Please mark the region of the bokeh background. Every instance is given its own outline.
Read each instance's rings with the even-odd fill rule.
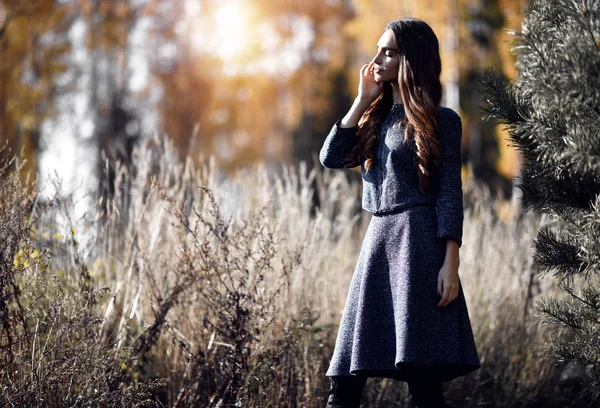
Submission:
[[[439,37],[443,66],[444,104],[459,112],[463,120],[463,152],[465,165],[501,199],[511,199],[513,181],[519,170],[519,154],[507,144],[503,129],[481,120],[478,76],[483,66],[494,66],[511,78],[515,76],[508,29],[519,29],[526,0],[377,0],[309,0],[297,1],[275,0],[135,0],[25,1],[3,0],[0,4],[0,142],[8,141],[13,151],[24,149],[30,171],[40,173],[42,192],[55,172],[64,180],[63,191],[83,191],[102,186],[108,190],[114,176],[107,168],[107,159],[130,163],[133,146],[160,133],[169,136],[180,159],[188,157],[196,161],[214,154],[219,170],[231,175],[237,168],[261,161],[276,171],[279,164],[306,161],[310,167],[319,165],[315,155],[333,123],[345,114],[356,94],[359,67],[374,57],[377,41],[389,20],[413,15],[428,22]]]

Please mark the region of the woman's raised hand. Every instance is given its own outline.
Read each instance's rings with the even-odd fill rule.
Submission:
[[[374,78],[373,69],[374,62],[372,60],[370,63],[363,65],[360,71],[360,80],[358,90],[358,98],[368,101],[369,104],[373,102],[380,94],[383,90],[384,82],[376,82]]]
[[[378,97],[383,90],[383,82],[379,83],[374,80],[374,76],[371,71],[373,68],[374,63],[372,62],[363,66],[360,71],[360,82],[358,90],[358,95],[355,99],[353,104],[346,115],[342,119],[340,125],[343,128],[349,128],[357,126],[364,113],[369,107],[374,100]]]

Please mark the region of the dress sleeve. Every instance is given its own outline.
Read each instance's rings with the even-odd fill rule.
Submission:
[[[341,120],[338,120],[333,126],[325,140],[319,154],[319,160],[324,167],[335,169],[356,167],[361,163],[357,161],[351,161],[348,156],[354,146],[357,142],[358,125],[350,128],[344,128],[340,127]]]
[[[437,232],[437,237],[441,239],[453,239],[458,242],[460,248],[462,244],[463,222],[464,221],[461,170],[461,158],[462,124],[460,116],[452,110],[449,114],[445,115],[439,124],[440,140],[442,155],[439,170],[439,188],[436,200],[438,225]]]

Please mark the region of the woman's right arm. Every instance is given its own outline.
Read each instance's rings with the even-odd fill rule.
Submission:
[[[368,108],[367,101],[357,97],[349,111],[343,119],[337,121],[332,128],[325,140],[319,154],[319,160],[324,167],[333,169],[350,168],[358,166],[360,162],[350,160],[348,156],[357,142],[358,122],[364,111]]]
[[[383,88],[383,83],[378,83],[374,81],[371,70],[373,62],[364,65],[361,69],[358,95],[355,99],[353,104],[347,114],[340,120],[335,123],[325,140],[319,154],[320,163],[325,167],[335,169],[356,167],[361,163],[357,162],[350,162],[348,156],[357,141],[358,122],[366,110],[379,95]]]

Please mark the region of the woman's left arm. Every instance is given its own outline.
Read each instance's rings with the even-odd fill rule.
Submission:
[[[444,263],[438,274],[437,291],[441,298],[438,304],[438,307],[443,307],[450,303],[458,296],[459,288],[459,278],[458,271],[460,263],[459,254],[459,244],[453,239],[448,239],[446,242],[446,247]]]
[[[459,115],[454,111],[448,108],[441,116],[438,124],[440,135],[440,146],[442,154],[439,170],[439,188],[436,199],[438,225],[437,230],[437,238],[446,240],[453,239],[458,243],[459,248],[462,244],[463,220],[464,220],[461,172],[462,123]]]
[[[460,263],[459,256],[459,249],[462,244],[463,223],[464,219],[461,172],[461,159],[462,125],[460,116],[450,108],[443,117],[439,124],[442,155],[439,170],[439,189],[436,201],[438,226],[436,238],[445,240],[445,256],[443,266],[439,272],[437,290],[441,298],[438,306],[445,306],[453,301],[457,297],[459,288],[458,268]]]

